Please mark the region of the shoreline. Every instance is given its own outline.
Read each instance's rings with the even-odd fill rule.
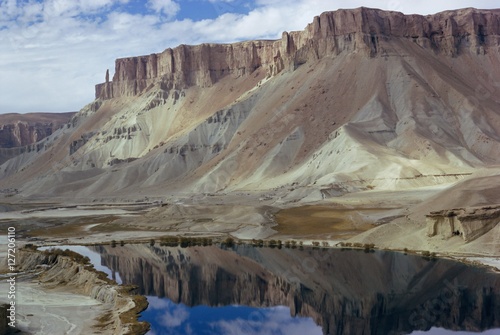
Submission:
[[[399,248],[379,248],[376,245],[368,250],[370,251],[377,251],[396,252],[404,254],[409,254],[423,257],[431,260],[441,258],[463,263],[468,265],[488,268],[500,274],[500,256],[494,256],[481,254],[463,253],[438,252],[426,256],[424,253],[429,251],[425,250],[406,250]],[[282,242],[281,248],[286,248],[283,242],[290,241],[302,242],[302,245],[298,245],[294,248],[306,247],[316,249],[354,250],[365,251],[366,249],[365,245],[357,246],[343,246],[339,245],[343,241],[335,241],[338,242],[327,246],[320,245],[316,246],[312,243],[317,241],[306,239],[289,239]],[[80,244],[76,243],[66,244],[43,245],[44,250],[50,250],[50,248],[57,248],[61,246],[96,246],[113,245],[112,241],[105,241],[98,243],[84,243]],[[233,244],[244,244],[255,247],[278,248],[278,246],[269,246],[268,243],[274,239],[263,239],[265,245],[259,246],[252,243],[252,240],[244,239],[236,239]],[[144,239],[128,240],[123,244],[150,244],[151,238]],[[198,236],[194,238],[213,238],[213,235]],[[213,244],[223,244],[223,238]],[[498,265],[490,264],[492,260],[498,261]],[[161,239],[155,239],[155,242],[161,243]],[[196,245],[191,245],[186,247],[188,248]],[[120,247],[118,243],[115,247]],[[328,242],[335,242],[334,241],[324,241]]]
[[[19,264],[16,274],[19,295],[17,320],[20,320],[16,328],[22,331],[38,331],[41,326],[44,332],[55,333],[78,331],[80,333],[88,333],[93,329],[106,334],[143,335],[149,330],[149,323],[139,320],[139,314],[149,306],[147,300],[144,296],[133,294],[137,287],[132,285],[121,285],[106,276],[106,274],[97,270],[81,256],[76,253],[60,251],[46,251],[34,250],[29,248],[19,248],[17,252]],[[46,322],[57,315],[57,319],[65,322]],[[90,324],[83,320],[92,320]],[[83,319],[79,315],[85,315]]]

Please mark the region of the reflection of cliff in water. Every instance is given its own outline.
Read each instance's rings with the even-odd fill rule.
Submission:
[[[387,252],[365,253],[360,251],[276,249],[239,246],[232,250],[225,250],[215,247],[178,248],[140,245],[127,245],[123,247],[95,247],[102,255],[102,262],[119,273],[124,283],[139,284],[141,294],[163,297],[191,306],[200,305],[218,306],[234,304],[253,306],[267,306],[284,305],[289,306],[293,315],[309,316],[322,326],[325,334],[395,334],[440,327],[455,330],[479,331],[492,328],[500,328],[500,276],[489,271],[446,260],[427,261],[421,257]]]

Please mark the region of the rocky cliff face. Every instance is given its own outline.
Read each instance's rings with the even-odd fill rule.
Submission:
[[[445,12],[429,16],[411,15],[366,8],[360,8],[353,10],[340,10],[321,14],[301,32],[284,32],[280,41],[252,41],[225,45],[217,44],[205,44],[194,46],[183,45],[160,53],[146,56],[116,59],[115,72],[111,83],[108,79],[110,73],[106,72],[106,82],[96,86],[96,99],[109,99],[114,97],[138,95],[158,83],[165,90],[186,88],[194,85],[202,87],[211,86],[226,76],[249,76],[259,68],[270,77],[284,70],[293,70],[305,63],[326,57],[335,56],[346,51],[360,51],[372,57],[386,56],[394,50],[385,43],[390,40],[404,39],[412,41],[422,47],[450,56],[456,56],[465,50],[485,54],[489,49],[498,47],[500,31],[500,10],[483,11],[473,9]]]
[[[451,238],[455,235],[461,236],[467,243],[483,235],[500,223],[500,205],[492,206],[472,208],[464,208],[431,212],[427,217],[428,236],[432,237],[438,235],[445,239]]]
[[[0,148],[8,148],[28,146],[39,141],[52,134],[54,131],[67,124],[75,113],[41,113],[19,114],[0,114]]]
[[[34,151],[40,151],[44,144],[39,142],[52,134],[58,129],[65,126],[70,120],[75,113],[40,113],[18,114],[0,114],[0,164],[16,156]]]

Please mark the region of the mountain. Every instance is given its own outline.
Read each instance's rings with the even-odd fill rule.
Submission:
[[[365,8],[324,12],[302,31],[284,32],[281,39],[222,44],[183,45],[152,55],[117,59],[112,79],[107,71],[104,83],[96,85],[96,98],[73,117],[70,126],[59,129],[45,139],[40,150],[22,153],[0,165],[1,188],[17,188],[23,197],[76,197],[81,201],[97,198],[134,199],[146,196],[165,198],[195,194],[263,194],[282,203],[308,202],[360,191],[376,192],[409,190],[470,180],[478,173],[483,177],[497,175],[500,149],[500,10],[463,9],[422,16]],[[470,206],[484,203],[481,197]],[[434,200],[429,206],[439,206]]]
[[[36,146],[35,143],[40,142],[58,129],[66,125],[75,113],[72,112],[68,113],[36,113],[18,114],[14,113],[6,114],[0,114],[0,164],[13,157],[25,152],[35,150],[39,150],[41,143]]]

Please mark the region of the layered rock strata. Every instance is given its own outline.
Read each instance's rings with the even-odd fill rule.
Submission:
[[[35,143],[52,134],[54,131],[67,124],[75,113],[42,113],[20,114],[6,114],[0,115],[0,148],[4,149],[5,148],[24,147]]]
[[[193,86],[207,87],[214,84],[224,77],[230,75],[234,77],[248,76],[261,67],[270,77],[284,70],[293,70],[309,61],[327,57],[334,57],[344,51],[356,51],[363,52],[372,57],[385,56],[392,51],[384,42],[401,39],[410,40],[424,48],[428,48],[448,56],[456,56],[467,49],[475,53],[482,54],[499,46],[500,24],[500,10],[478,10],[470,8],[458,11],[449,11],[427,16],[411,15],[362,7],[357,9],[341,10],[326,12],[314,18],[304,31],[296,32],[284,32],[280,40],[265,40],[226,44],[181,45],[173,49],[169,48],[161,53],[144,56],[116,59],[114,76],[110,82],[107,70],[105,83],[96,85],[96,99],[108,99],[123,96],[134,96],[142,93],[155,84],[159,84],[163,90],[181,89]]]
[[[483,235],[500,223],[500,205],[497,206],[493,206],[469,208],[462,208],[449,210],[445,210],[433,212],[426,216],[428,235],[430,237],[438,235],[446,239],[455,236],[461,236],[467,243]]]
[[[37,271],[43,270],[39,277],[40,282],[47,287],[56,287],[60,289],[63,285],[69,289],[88,296],[99,301],[113,306],[109,319],[103,329],[106,334],[143,334],[148,330],[148,325],[143,322],[137,322],[137,314],[148,305],[144,297],[136,297],[130,294],[129,288],[119,286],[114,282],[106,278],[105,274],[96,271],[88,265],[74,260],[69,257],[55,254],[20,249],[18,261],[20,265],[19,272],[38,270]]]

